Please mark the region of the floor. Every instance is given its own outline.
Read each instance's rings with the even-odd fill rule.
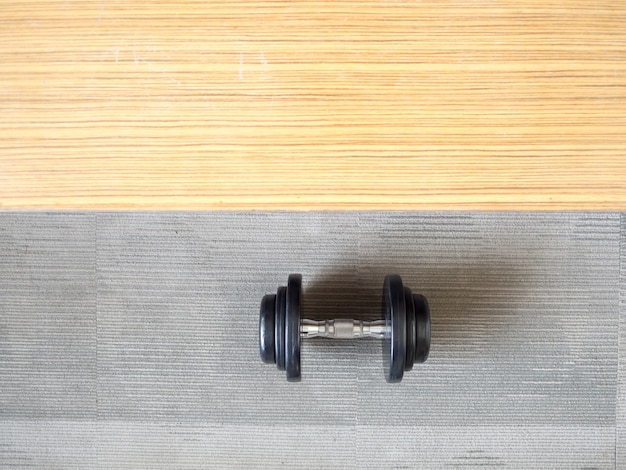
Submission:
[[[469,213],[341,212],[257,213],[87,212],[56,213],[0,212],[0,467],[5,468],[381,468],[626,468],[625,338],[626,304],[626,213]],[[283,373],[260,361],[258,351],[258,307],[263,294],[275,292],[291,272],[303,273],[305,317],[377,318],[384,274],[401,273],[406,284],[429,299],[432,313],[432,347],[427,363],[416,365],[400,384],[385,383],[380,342],[366,339],[348,342],[319,339],[305,343],[302,353],[303,382],[288,384]]]

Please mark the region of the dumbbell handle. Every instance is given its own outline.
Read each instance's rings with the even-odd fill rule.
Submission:
[[[365,321],[350,319],[334,319],[318,321],[306,319],[302,319],[300,323],[300,334],[301,338],[325,337],[339,339],[353,339],[357,338],[370,337],[382,339],[390,335],[390,330],[387,326],[385,320],[369,321]]]

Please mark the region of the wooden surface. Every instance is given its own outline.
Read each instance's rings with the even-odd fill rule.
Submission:
[[[626,3],[622,1],[374,1],[370,2],[242,1],[2,1],[0,17],[0,208],[324,209],[626,209]]]

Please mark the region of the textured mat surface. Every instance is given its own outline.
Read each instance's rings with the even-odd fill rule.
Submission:
[[[438,213],[0,213],[0,468],[205,468],[209,467],[362,468],[583,468],[626,468],[625,344],[626,318],[626,216],[618,214]],[[303,273],[307,317],[377,317],[384,274],[401,273],[406,284],[429,297],[432,313],[432,346],[429,362],[415,367],[398,386],[385,383],[379,341],[309,341],[302,349],[303,382],[287,383],[282,372],[259,362],[257,340],[258,305],[261,297],[285,283],[290,272]]]

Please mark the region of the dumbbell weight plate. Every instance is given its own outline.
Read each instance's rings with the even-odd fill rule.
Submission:
[[[275,348],[275,313],[276,295],[265,295],[262,300],[261,304],[259,326],[259,342],[261,359],[266,363],[276,363]]]
[[[415,307],[414,297],[410,288],[404,286],[406,311],[406,350],[404,370],[409,372],[413,367],[417,341],[417,327]]]
[[[293,382],[301,381],[300,352],[300,319],[301,293],[302,277],[298,274],[293,274],[289,276],[286,294],[286,309],[285,336],[286,340],[285,347],[285,361],[287,380]]]
[[[386,322],[390,334],[383,342],[383,350],[385,365],[387,382],[399,382],[402,380],[405,364],[406,357],[407,337],[406,329],[407,325],[406,316],[406,307],[405,294],[401,278],[397,275],[389,275],[385,277],[383,289],[383,309]]]
[[[278,288],[275,306],[275,357],[278,370],[285,370],[285,342],[286,304],[286,288],[282,286]]]
[[[431,334],[430,323],[430,311],[427,299],[423,295],[415,294],[413,296],[415,308],[416,326],[416,346],[414,358],[415,362],[422,363],[428,358],[430,346],[430,338]]]

